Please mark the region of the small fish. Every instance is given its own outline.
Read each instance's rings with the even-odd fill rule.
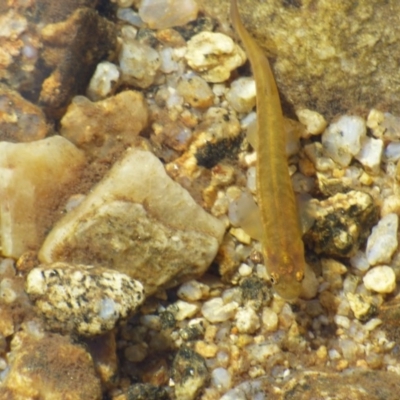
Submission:
[[[268,61],[262,50],[252,38],[241,22],[236,0],[231,0],[231,21],[245,48],[250,61],[256,83],[257,95],[257,199],[261,214],[261,219],[263,227],[263,248],[266,265],[276,292],[282,297],[288,300],[293,300],[299,296],[306,266],[304,255],[304,248],[295,198],[291,180],[289,175],[287,159],[285,151],[285,137],[283,116],[277,87]]]

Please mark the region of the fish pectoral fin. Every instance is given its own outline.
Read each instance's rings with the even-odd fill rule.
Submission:
[[[246,191],[241,194],[241,196],[231,203],[229,210],[230,219],[233,225],[238,226],[244,230],[249,236],[258,241],[262,242],[263,238],[263,227],[261,221],[261,216],[259,208],[254,200],[252,194]]]

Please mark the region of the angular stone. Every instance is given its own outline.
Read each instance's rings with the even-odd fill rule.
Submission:
[[[148,110],[142,94],[135,91],[127,90],[104,100],[93,102],[83,96],[77,96],[73,99],[61,121],[61,125],[60,134],[72,142],[79,148],[85,151],[86,155],[91,158],[100,158],[133,144],[137,140],[137,136],[147,124],[148,118]]]
[[[85,163],[84,155],[70,141],[58,136],[54,136],[49,138],[28,143],[15,143],[0,142],[0,230],[2,250],[2,254],[9,257],[17,258],[26,251],[37,249],[41,244],[46,232],[54,222],[57,207],[68,194],[73,186],[78,180]]]
[[[5,84],[0,84],[0,140],[10,142],[29,142],[41,139],[47,135],[49,128],[44,115],[41,109],[21,96],[18,92],[10,89]]]
[[[186,190],[168,177],[161,162],[150,152],[132,148],[127,151],[124,158],[117,162],[106,177],[87,197],[80,205],[60,220],[47,237],[40,251],[39,258],[42,262],[47,263],[63,260],[76,264],[106,266],[127,274],[143,284],[147,295],[154,293],[157,289],[176,285],[183,281],[200,276],[208,267],[215,256],[225,230],[223,223],[203,210],[193,199]]]

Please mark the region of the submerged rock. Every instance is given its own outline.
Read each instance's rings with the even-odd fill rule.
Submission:
[[[38,249],[42,242],[46,232],[58,216],[55,211],[60,203],[69,193],[78,180],[85,163],[85,156],[70,141],[58,136],[54,136],[49,138],[28,143],[15,143],[0,142],[0,230],[2,250],[2,254],[9,257],[17,258],[22,255],[25,251]]]
[[[208,267],[215,256],[225,230],[223,223],[203,210],[193,199],[186,190],[168,177],[160,161],[150,152],[133,148],[128,150],[124,158],[116,163],[107,176],[87,197],[81,204],[58,222],[46,239],[40,251],[39,258],[44,264],[63,260],[76,264],[103,266],[125,273],[144,284],[146,295],[154,293],[157,289],[174,286],[183,281],[201,275]]]
[[[147,124],[148,118],[148,110],[142,94],[138,92],[128,90],[101,101],[93,102],[83,96],[76,96],[69,106],[66,113],[61,121],[61,127],[60,134],[72,142],[79,148],[85,151],[85,154],[92,158],[100,158],[117,151],[123,149],[137,141],[137,136]]]
[[[90,355],[83,346],[72,342],[70,338],[56,334],[44,333],[34,329],[27,329],[16,334],[11,343],[10,367],[0,388],[0,399],[59,399],[82,400],[100,400],[102,397],[100,380],[96,375],[92,359]]]
[[[193,20],[197,17],[198,10],[198,6],[195,0],[186,0],[183,2],[180,0],[143,0],[140,5],[139,10],[139,14],[143,21],[147,23],[151,29],[161,29],[170,28],[176,26],[183,25]]]
[[[11,142],[30,142],[44,138],[48,133],[49,127],[46,121],[44,114],[40,108],[25,99],[17,92],[8,88],[5,84],[0,84],[0,140]]]
[[[45,317],[47,324],[51,329],[66,332],[70,332],[85,336],[91,336],[101,334],[113,329],[118,319],[125,318],[139,307],[144,300],[143,289],[142,285],[128,276],[109,269],[79,265],[74,266],[59,262],[51,265],[34,268],[27,277],[26,284],[26,290],[39,312]]]
[[[321,113],[328,118],[351,109],[362,108],[366,110],[378,104],[397,113],[400,109],[400,103],[397,91],[400,71],[393,55],[400,52],[400,26],[397,19],[400,11],[400,2],[392,1],[383,3],[379,0],[361,0],[357,2],[342,1],[338,2],[327,1],[319,1],[317,7],[314,1],[288,0],[274,0],[268,1],[240,0],[239,8],[245,25],[261,46],[274,61],[272,65],[282,97],[297,107],[312,109]],[[207,14],[226,21],[229,2],[217,2],[213,0],[201,0],[202,7]]]
[[[316,219],[311,228],[304,236],[304,241],[308,247],[312,249],[318,254],[322,254],[334,256],[345,257],[353,256],[357,251],[362,243],[366,240],[373,226],[376,222],[378,217],[378,210],[371,196],[365,193],[358,191],[352,191],[345,194],[339,193],[323,201],[313,200],[310,202],[315,206],[312,212],[312,217]]]
[[[204,358],[191,349],[183,346],[177,353],[173,362],[172,376],[175,384],[175,393],[176,397],[182,400],[194,400],[205,385],[209,379],[209,372]]]

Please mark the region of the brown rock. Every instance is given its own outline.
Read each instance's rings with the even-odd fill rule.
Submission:
[[[58,116],[68,104],[73,96],[84,91],[99,61],[109,56],[116,47],[116,33],[114,25],[104,18],[100,17],[95,10],[87,8],[78,8],[67,20],[46,25],[41,31],[44,44],[42,56],[45,66],[53,72],[44,80],[40,94],[39,100],[49,115]]]
[[[0,389],[0,399],[46,399],[75,400],[100,400],[102,397],[100,381],[96,375],[91,357],[81,345],[74,343],[68,338],[55,334],[23,331],[16,334],[11,343],[12,350],[9,359],[12,360],[9,371]]]
[[[280,91],[289,104],[318,111],[327,117],[359,107],[365,110],[380,104],[398,114],[400,110],[400,100],[397,94],[397,83],[400,78],[400,71],[393,55],[400,53],[400,25],[397,20],[400,10],[400,2],[391,1],[384,4],[379,0],[361,0],[356,3],[347,1],[319,1],[283,0],[275,0],[263,2],[255,0],[239,0],[239,8],[245,25],[270,57]],[[222,25],[228,26],[229,20],[228,6],[231,1],[199,0],[199,4],[206,14],[222,21]]]
[[[79,148],[85,151],[85,154],[92,158],[101,158],[120,149],[124,149],[135,142],[139,133],[146,127],[148,120],[148,110],[142,94],[134,91],[125,91],[102,101],[93,102],[82,96],[75,97],[69,106],[66,113],[61,121],[61,127],[60,134],[72,142]]]
[[[40,108],[23,98],[20,94],[3,84],[0,84],[0,141],[17,142],[30,142],[44,138],[48,133],[49,129],[44,114]]]

